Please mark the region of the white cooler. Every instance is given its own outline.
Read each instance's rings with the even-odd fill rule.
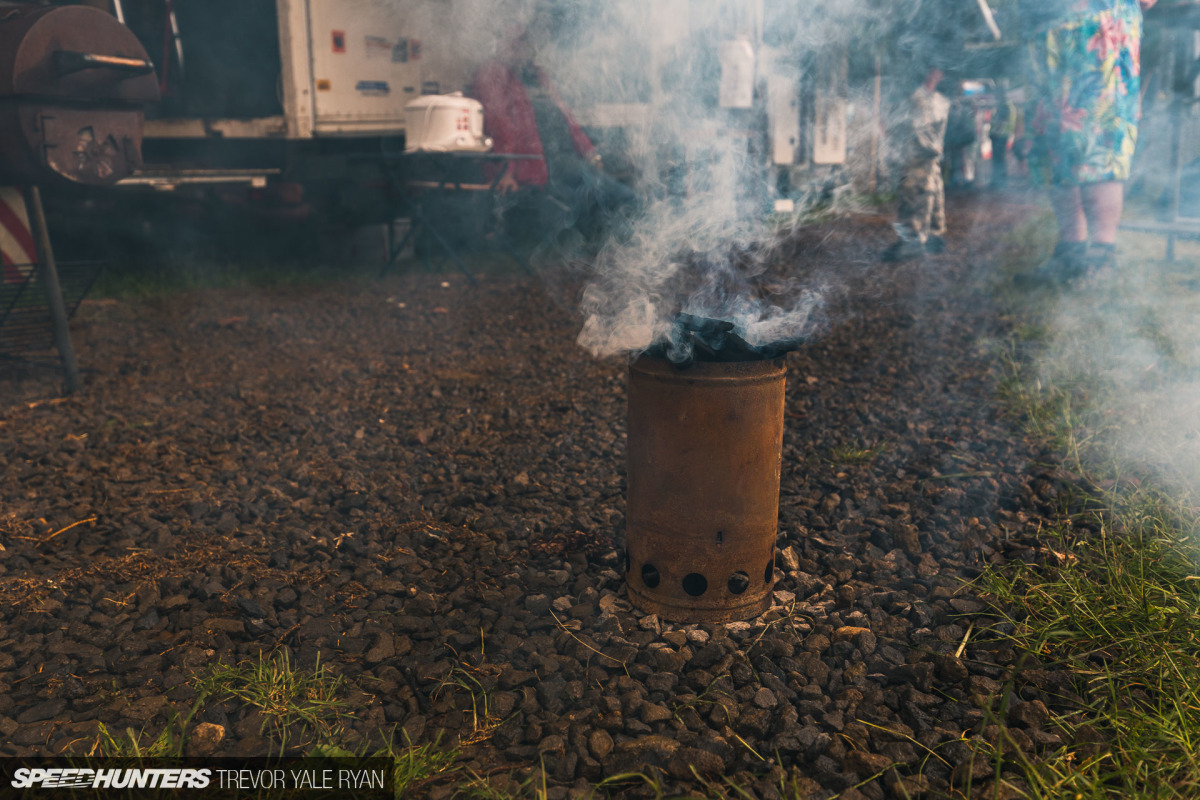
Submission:
[[[405,105],[406,125],[406,152],[487,152],[492,148],[493,140],[484,135],[483,107],[477,100],[463,96],[461,92],[445,95],[425,95]]]

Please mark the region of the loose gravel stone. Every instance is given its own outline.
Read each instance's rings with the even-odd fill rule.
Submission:
[[[593,730],[588,739],[588,749],[592,756],[601,762],[605,761],[614,748],[614,742],[609,733],[604,730]]]
[[[200,722],[193,727],[187,741],[186,747],[187,755],[194,757],[203,757],[212,755],[221,744],[225,737],[225,730],[223,726],[207,722]]]
[[[1007,334],[980,288],[990,264],[986,231],[1011,231],[1024,210],[974,198],[954,213],[947,255],[871,273],[870,287],[853,283],[892,233],[878,220],[853,217],[798,231],[768,270],[776,278],[838,286],[827,298],[825,329],[789,358],[773,606],[756,620],[684,625],[633,609],[624,587],[626,364],[592,358],[574,344],[579,322],[526,276],[485,276],[475,288],[457,276],[392,275],[375,282],[192,292],[164,299],[85,301],[73,323],[81,362],[89,364],[85,392],[60,400],[56,377],[0,365],[0,530],[0,756],[83,752],[95,742],[99,723],[156,734],[195,700],[194,676],[216,663],[240,664],[285,647],[297,668],[335,675],[354,714],[346,745],[369,750],[383,739],[460,746],[477,774],[544,768],[550,797],[567,796],[616,773],[655,770],[684,786],[694,768],[706,777],[729,776],[766,798],[788,778],[800,797],[948,796],[968,756],[952,749],[985,734],[1036,757],[1062,745],[1049,722],[1077,689],[1054,668],[1021,661],[985,605],[962,589],[985,565],[1037,558],[1053,481],[1028,471],[1044,461],[998,409],[990,344]],[[271,726],[232,701],[207,704],[188,733],[185,753],[210,757],[278,751]],[[1021,676],[1002,732],[988,715],[1012,675]]]
[[[1028,702],[1018,702],[1010,706],[1007,717],[1009,724],[1017,724],[1036,729],[1044,727],[1050,721],[1050,712],[1044,703],[1038,699]]]
[[[53,719],[67,709],[67,701],[61,697],[37,703],[17,715],[16,720],[21,725]]]
[[[551,606],[551,600],[546,594],[537,594],[526,597],[524,603],[526,610],[535,615],[542,615],[547,613]]]

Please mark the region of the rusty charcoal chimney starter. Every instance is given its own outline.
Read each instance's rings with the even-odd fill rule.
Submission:
[[[752,618],[769,608],[774,580],[774,551],[777,532],[786,369],[781,358],[725,362],[696,362],[681,370],[667,359],[645,355],[630,365],[628,399],[628,467],[626,579],[630,600],[638,609],[675,622],[723,622]]]

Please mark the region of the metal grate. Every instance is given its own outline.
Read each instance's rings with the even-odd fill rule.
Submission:
[[[22,264],[18,265],[5,265],[0,281],[0,358],[14,358],[55,347],[54,328],[46,298],[45,290],[40,281],[41,264]],[[104,263],[97,261],[69,261],[56,264],[67,316],[72,316],[102,270]]]

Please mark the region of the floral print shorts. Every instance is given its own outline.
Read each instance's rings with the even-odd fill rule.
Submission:
[[[1043,183],[1062,186],[1127,180],[1136,143],[1139,112],[1141,13],[1137,0],[1114,0],[1101,4],[1108,8],[1073,15],[1033,37],[1030,42],[1032,102],[1027,115],[1032,143],[1030,158],[1031,174]]]

